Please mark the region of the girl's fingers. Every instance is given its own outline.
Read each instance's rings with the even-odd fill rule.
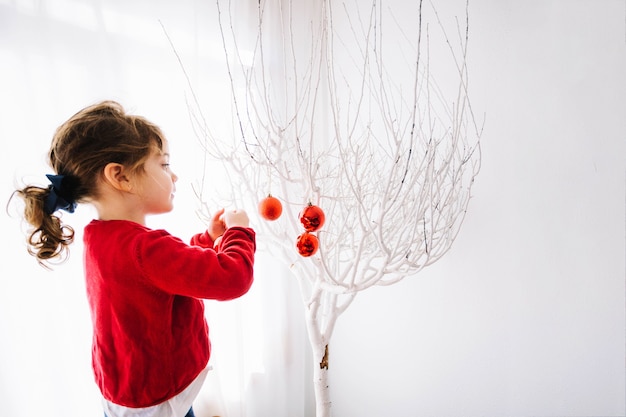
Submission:
[[[222,208],[221,209],[217,211],[214,215],[212,220],[215,222],[217,222],[221,221],[221,216],[224,214],[225,210],[226,209]]]

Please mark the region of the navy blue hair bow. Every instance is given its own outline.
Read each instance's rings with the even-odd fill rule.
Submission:
[[[46,174],[46,177],[50,180],[51,184],[49,187],[49,193],[44,202],[44,209],[47,214],[51,214],[58,210],[64,210],[70,213],[73,213],[77,205],[77,204],[71,196],[73,194],[68,190],[66,177],[63,175],[54,175]]]

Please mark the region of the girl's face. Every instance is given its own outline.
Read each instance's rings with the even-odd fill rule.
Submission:
[[[169,163],[170,155],[167,141],[163,141],[163,145],[161,150],[155,149],[148,158],[144,165],[144,172],[139,175],[138,194],[143,205],[143,210],[145,214],[157,214],[171,211],[173,207],[173,201],[175,189],[175,183],[179,178],[171,171]]]

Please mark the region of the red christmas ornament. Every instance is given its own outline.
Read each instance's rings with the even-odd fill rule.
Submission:
[[[281,216],[282,212],[282,206],[281,202],[270,194],[265,198],[259,202],[258,207],[258,211],[261,216],[266,220],[273,221],[277,219]]]
[[[314,255],[317,251],[319,246],[319,242],[318,238],[314,235],[306,231],[297,237],[296,246],[300,255],[304,257],[308,257]]]
[[[325,214],[321,208],[310,203],[301,211],[299,216],[300,220],[305,230],[309,232],[313,232],[319,230],[323,225],[325,221]]]

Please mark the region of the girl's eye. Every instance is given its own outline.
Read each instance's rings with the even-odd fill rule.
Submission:
[[[170,164],[168,163],[166,164],[162,164],[162,168],[166,170],[169,170],[170,168]]]

